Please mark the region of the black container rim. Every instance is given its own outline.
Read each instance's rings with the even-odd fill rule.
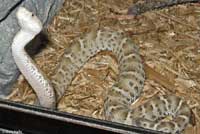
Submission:
[[[127,133],[127,134],[131,133],[140,134],[164,134],[163,132],[159,132],[151,130],[138,127],[130,126],[121,124],[93,118],[89,117],[72,114],[51,109],[44,108],[42,107],[29,105],[16,102],[12,102],[7,100],[0,99],[0,111],[5,110],[18,113],[27,114],[30,119],[33,115],[34,116],[33,119],[35,116],[42,117],[48,119],[56,120],[67,123],[79,125],[91,128],[95,128],[100,130],[104,130],[108,132],[120,133],[122,134]],[[3,124],[6,125],[2,120],[0,124],[1,125]],[[1,120],[1,118],[3,115],[0,116],[0,120]],[[3,112],[0,112],[1,115],[2,113]],[[25,129],[27,128],[23,128],[21,129]]]

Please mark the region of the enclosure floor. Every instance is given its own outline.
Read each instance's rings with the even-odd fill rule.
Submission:
[[[200,61],[200,4],[186,4],[149,12],[135,17],[126,16],[127,9],[132,4],[132,0],[88,0],[84,1],[76,0],[67,0],[64,4],[64,6],[54,19],[47,29],[50,42],[46,45],[48,46],[33,58],[39,66],[50,78],[54,73],[55,68],[63,54],[65,47],[67,47],[70,41],[80,36],[80,34],[88,32],[95,28],[110,27],[117,30],[118,29],[124,30],[140,48],[140,53],[143,58],[143,62],[145,67],[145,72],[147,77],[145,83],[144,91],[137,103],[132,106],[135,107],[150,99],[155,95],[174,94],[183,98],[186,100],[192,111],[193,115],[191,123],[186,129],[184,134],[200,134]],[[105,91],[109,89],[116,80],[118,72],[118,65],[114,58],[108,53],[101,53],[93,58],[78,72],[71,85],[64,96],[58,104],[58,110],[81,115],[102,119],[104,119],[103,112],[103,100],[105,95]],[[8,99],[33,105],[36,97],[31,87],[27,83],[23,76],[20,76],[11,95],[8,96]]]

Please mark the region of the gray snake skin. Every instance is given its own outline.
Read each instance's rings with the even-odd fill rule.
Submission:
[[[152,10],[164,8],[171,6],[177,5],[179,4],[194,3],[200,2],[200,0],[140,0],[140,1],[136,3],[130,7],[129,6],[128,14],[137,15],[138,15],[145,12]]]

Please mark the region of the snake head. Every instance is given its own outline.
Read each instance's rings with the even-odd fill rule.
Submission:
[[[31,12],[27,10],[27,9],[23,7],[19,7],[18,11],[16,13],[16,17],[17,15],[18,22],[20,26],[23,30],[32,34],[38,34],[42,29],[42,24],[41,22],[36,15],[35,15]]]

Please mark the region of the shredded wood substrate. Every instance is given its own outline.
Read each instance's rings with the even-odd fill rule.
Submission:
[[[189,4],[174,6],[159,10],[151,11],[135,17],[126,15],[128,7],[132,5],[132,0],[98,0],[89,0],[85,1],[75,0],[66,0],[61,10],[54,18],[51,24],[47,27],[49,42],[46,48],[42,50],[39,54],[35,55],[34,59],[37,64],[47,75],[50,79],[54,72],[56,66],[59,62],[65,49],[71,41],[79,37],[82,33],[86,33],[94,28],[110,27],[117,30],[119,29],[126,32],[140,48],[140,55],[142,56],[146,75],[146,79],[143,93],[136,103],[132,107],[136,107],[151,99],[154,95],[173,94],[181,97],[186,100],[192,111],[193,115],[191,123],[184,132],[184,134],[200,134],[200,57],[200,4]],[[62,98],[58,103],[58,110],[81,115],[88,116],[100,119],[104,119],[103,112],[103,102],[105,95],[105,91],[109,89],[117,79],[118,69],[118,64],[110,53],[100,53],[86,63],[84,67],[78,72],[71,85]],[[12,93],[7,98],[7,99],[28,104],[34,104],[36,97],[34,92],[22,75],[21,75],[15,85]]]

